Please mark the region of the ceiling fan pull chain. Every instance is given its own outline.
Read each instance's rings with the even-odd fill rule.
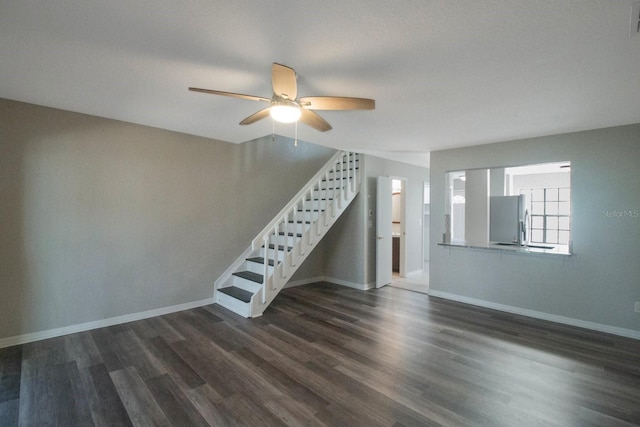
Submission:
[[[294,147],[297,147],[298,145],[298,123],[296,120],[295,125],[295,134]]]
[[[272,142],[276,141],[275,140],[275,120],[272,119]]]

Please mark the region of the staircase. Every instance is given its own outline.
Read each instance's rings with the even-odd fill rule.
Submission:
[[[252,241],[250,245],[214,284],[214,300],[224,307],[247,318],[260,316],[319,242],[356,196],[360,190],[361,179],[359,165],[359,154],[352,152],[339,151],[323,167]]]

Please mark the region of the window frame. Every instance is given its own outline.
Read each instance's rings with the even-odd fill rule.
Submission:
[[[529,224],[527,224],[529,231],[529,241],[532,243],[538,243],[564,246],[568,247],[571,240],[571,186],[567,187],[553,187],[531,188],[520,189],[520,194],[524,194],[527,198],[528,202],[529,218]],[[542,213],[538,212],[534,213],[534,203],[542,203]],[[534,227],[534,218],[542,218],[542,228],[538,227]],[[542,191],[542,200],[534,199],[534,193]],[[534,239],[534,231],[541,231],[542,239]],[[555,191],[557,194],[556,200],[551,200],[553,197],[548,196],[551,191]],[[562,213],[561,204],[567,203],[567,213]],[[555,227],[549,225],[549,218],[554,218],[556,223]],[[549,207],[555,204],[555,213],[550,212]],[[567,232],[566,239],[560,237],[562,232]],[[565,229],[561,224],[564,222],[568,225]],[[568,197],[564,198],[560,195],[565,193]],[[565,217],[567,221],[560,221]]]

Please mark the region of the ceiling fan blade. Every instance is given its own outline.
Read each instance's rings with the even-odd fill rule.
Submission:
[[[375,100],[363,98],[343,97],[317,96],[313,96],[307,97],[300,98],[299,103],[303,108],[317,110],[371,110],[375,109]]]
[[[277,63],[273,63],[272,68],[272,83],[274,94],[279,97],[294,101],[297,97],[297,84],[295,71],[291,68]]]
[[[248,125],[256,122],[269,116],[270,108],[272,107],[268,107],[255,113],[249,116],[243,120],[238,124],[242,125]]]
[[[312,111],[302,108],[301,113],[300,121],[313,128],[322,132],[325,132],[332,129],[331,125],[325,120],[316,113]]]
[[[205,93],[210,94],[220,95],[250,100],[260,101],[271,102],[271,99],[250,95],[227,92],[212,90],[192,87],[188,87],[190,91]]]

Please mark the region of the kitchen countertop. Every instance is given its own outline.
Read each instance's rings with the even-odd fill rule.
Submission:
[[[455,241],[450,243],[438,243],[438,246],[449,247],[462,248],[477,249],[522,254],[544,254],[555,255],[570,256],[571,253],[557,247],[550,249],[535,247],[533,246],[552,246],[543,244],[531,246],[521,246],[505,244],[487,243],[484,244],[480,243],[474,243],[462,241]]]

